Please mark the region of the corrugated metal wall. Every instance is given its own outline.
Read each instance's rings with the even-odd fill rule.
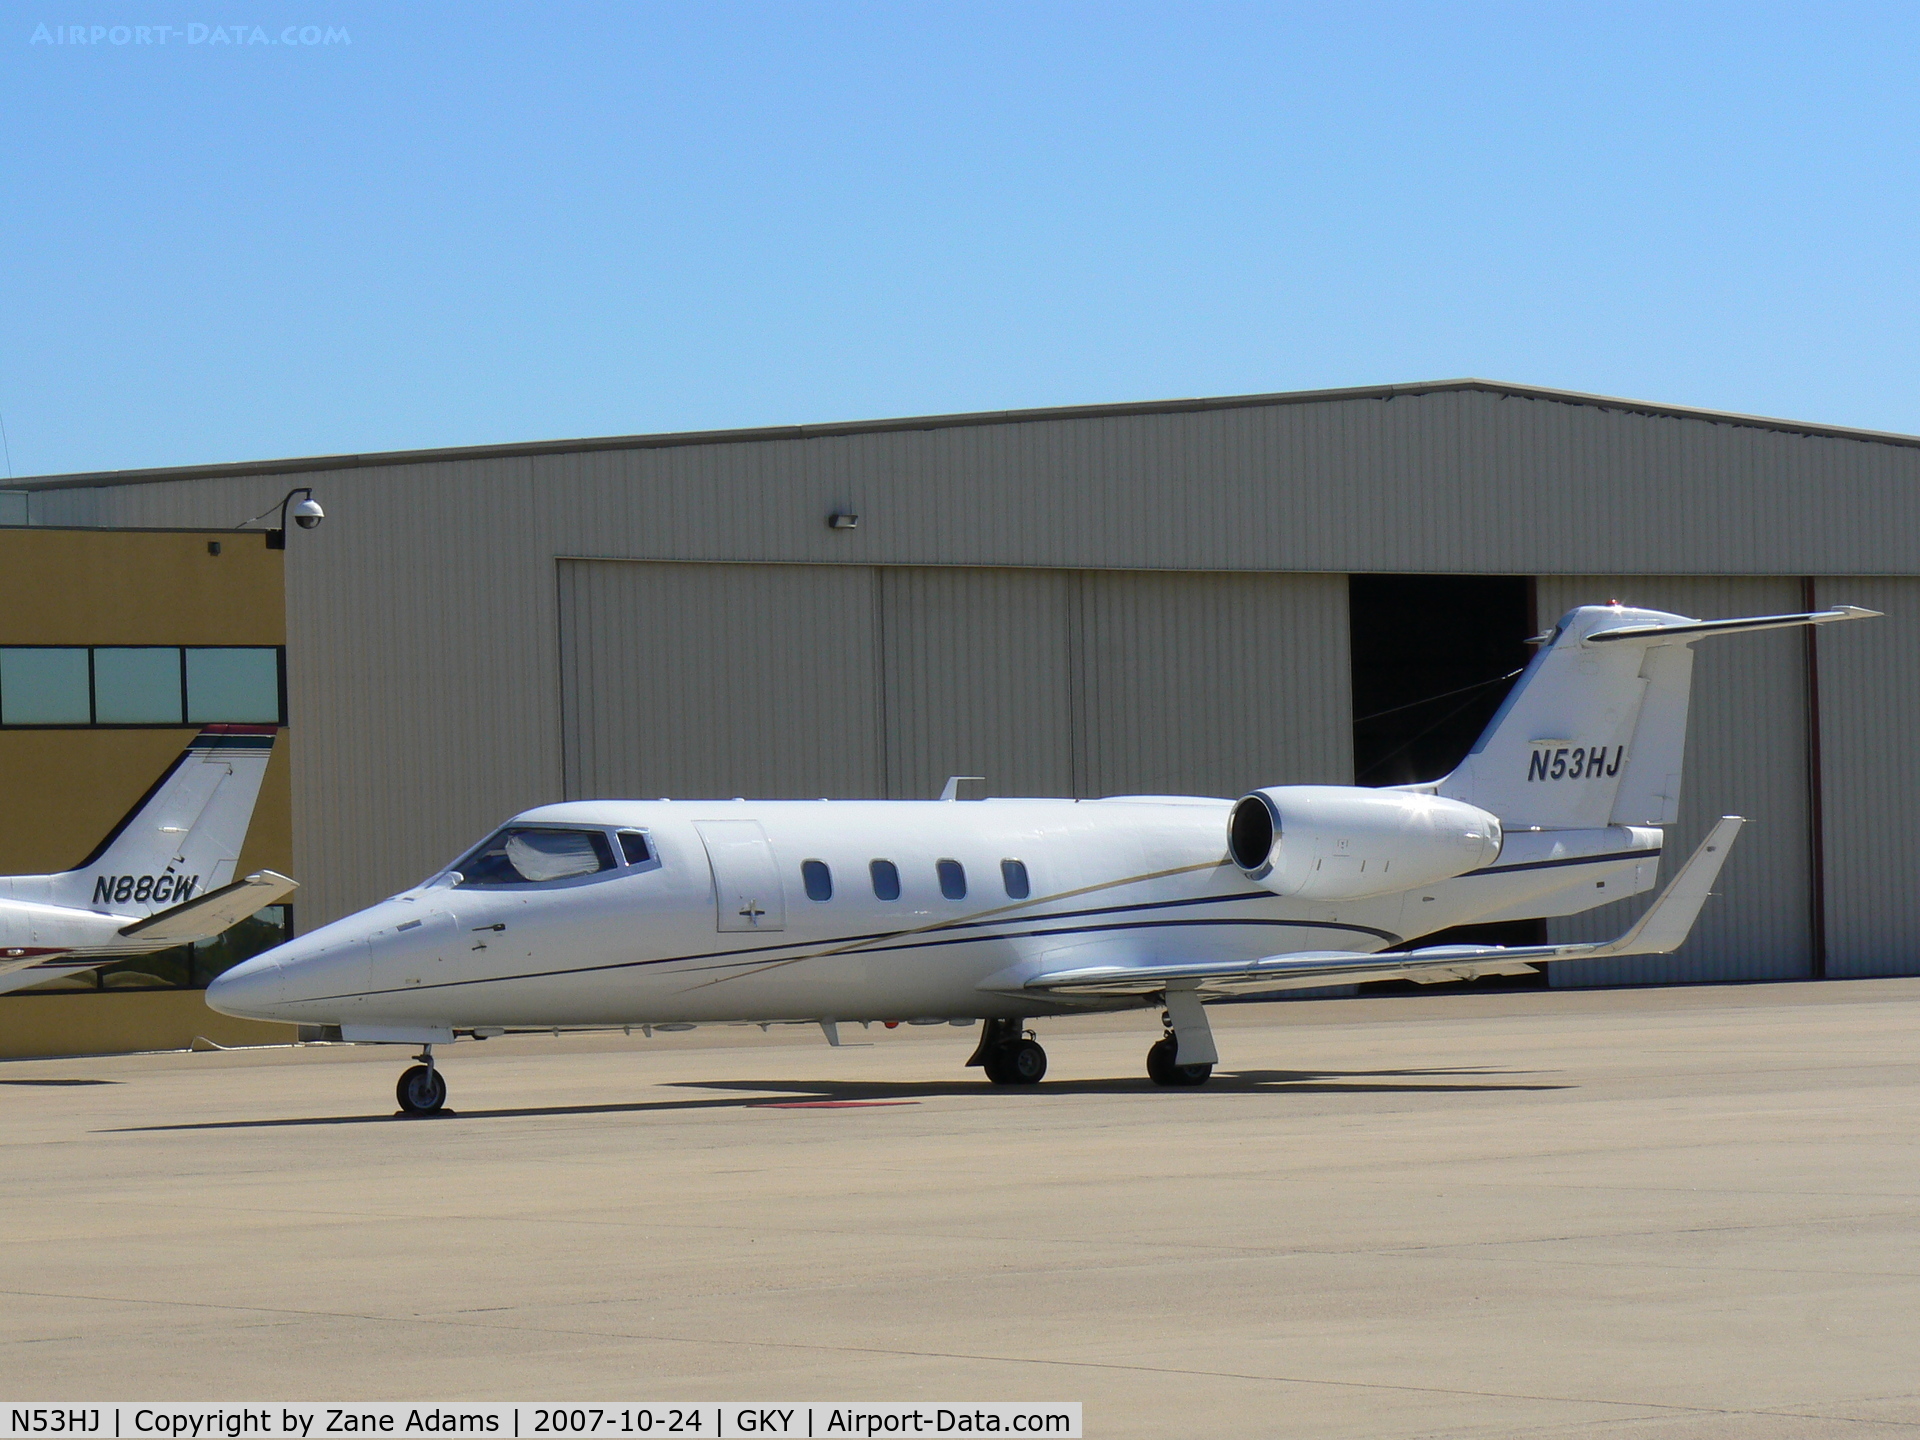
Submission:
[[[1697,644],[1679,823],[1668,829],[1660,878],[1664,885],[1721,814],[1741,814],[1750,818],[1691,937],[1676,954],[1561,963],[1548,968],[1553,985],[1570,986],[1796,978],[1810,975],[1813,955],[1803,642],[1798,631],[1712,638]],[[1800,608],[1800,585],[1791,580],[1618,577],[1552,577],[1538,582],[1538,609],[1543,629],[1576,604],[1620,601],[1703,618],[1794,612]],[[1610,938],[1624,930],[1651,900],[1638,897],[1549,924],[1555,942]]]
[[[1704,417],[1659,416],[1485,389],[1337,398],[1186,412],[1067,417],[634,448],[468,459],[302,472],[334,517],[312,539],[317,564],[338,564],[334,525],[351,511],[397,503],[417,561],[442,566],[471,540],[518,548],[549,543],[548,556],[1129,569],[1550,574],[1915,574],[1913,535],[1920,526],[1920,446],[1779,431]],[[233,524],[281,497],[284,475],[35,493],[38,523]],[[861,514],[858,530],[830,531],[822,521],[835,508]]]
[[[1030,570],[721,565],[567,560],[560,562],[561,673],[568,795],[934,798],[951,774],[983,775],[989,795],[1236,794],[1259,784],[1340,780],[1351,771],[1345,586],[1341,577],[1172,575]]]
[[[1826,892],[1827,970],[1830,976],[1920,974],[1920,751],[1914,735],[1920,724],[1920,581],[1912,578],[1819,579],[1815,591],[1819,605],[1851,603],[1883,611],[1886,617],[1823,631],[1817,641],[1821,704]]]

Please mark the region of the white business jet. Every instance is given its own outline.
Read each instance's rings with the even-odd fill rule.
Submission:
[[[209,988],[209,1004],[229,1014],[313,1025],[342,1041],[423,1046],[397,1087],[403,1111],[433,1112],[446,1100],[432,1047],[523,1030],[691,1028],[701,1023],[818,1023],[834,1045],[845,1022],[986,1023],[971,1060],[997,1085],[1038,1083],[1047,1063],[1027,1020],[1133,1007],[1160,1010],[1165,1033],[1148,1050],[1147,1074],[1162,1086],[1203,1084],[1218,1059],[1202,1002],[1215,995],[1403,978],[1429,983],[1526,972],[1545,961],[1673,951],[1687,935],[1743,821],[1723,818],[1636,926],[1608,944],[1402,948],[1406,939],[1469,923],[1573,914],[1653,887],[1665,827],[1676,820],[1694,642],[1707,636],[1869,617],[1861,608],[1708,622],[1616,605],[1576,608],[1550,634],[1464,762],[1441,781],[1400,787],[1272,786],[1233,800],[1167,796],[955,802],[952,782],[941,801],[593,801],[530,809],[421,885],[229,970]]]
[[[297,888],[294,881],[269,870],[232,880],[277,731],[271,726],[206,725],[136,806],[76,869],[49,875],[0,877],[0,994],[132,956],[212,938]]]

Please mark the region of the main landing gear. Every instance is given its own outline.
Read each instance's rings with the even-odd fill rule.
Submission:
[[[1162,1018],[1165,1034],[1148,1051],[1146,1067],[1149,1078],[1157,1085],[1169,1087],[1189,1087],[1203,1085],[1210,1079],[1217,1057],[1204,1009],[1197,994],[1190,990],[1168,990]]]
[[[988,1019],[984,1025],[981,1041],[967,1064],[982,1067],[989,1081],[997,1085],[1037,1085],[1047,1072],[1047,1058],[1044,1049],[1028,1034],[1023,1031],[1019,1019]]]
[[[1146,1068],[1149,1078],[1156,1084],[1169,1087],[1195,1086],[1206,1084],[1214,1067],[1210,1064],[1179,1065],[1176,1060],[1178,1044],[1176,1037],[1170,1032],[1150,1047],[1147,1056]]]
[[[396,1096],[402,1111],[411,1116],[422,1116],[441,1112],[447,1096],[446,1082],[434,1066],[431,1045],[427,1044],[416,1058],[417,1063],[402,1074],[396,1088]]]

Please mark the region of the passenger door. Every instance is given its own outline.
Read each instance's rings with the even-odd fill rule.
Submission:
[[[695,821],[708,855],[714,881],[718,932],[772,932],[784,929],[784,895],[778,870],[769,842],[758,822],[749,820]]]

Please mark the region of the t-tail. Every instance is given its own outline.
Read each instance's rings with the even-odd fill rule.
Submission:
[[[1706,621],[1617,605],[1577,607],[1558,623],[1463,762],[1433,788],[1439,795],[1465,801],[1497,815],[1507,830],[1671,825],[1678,817],[1694,641],[1712,636],[1869,618],[1880,613],[1848,605],[1818,612]]]
[[[205,726],[148,792],[77,868],[46,878],[49,903],[122,916],[146,917],[231,883],[277,734],[273,726],[219,724]]]

